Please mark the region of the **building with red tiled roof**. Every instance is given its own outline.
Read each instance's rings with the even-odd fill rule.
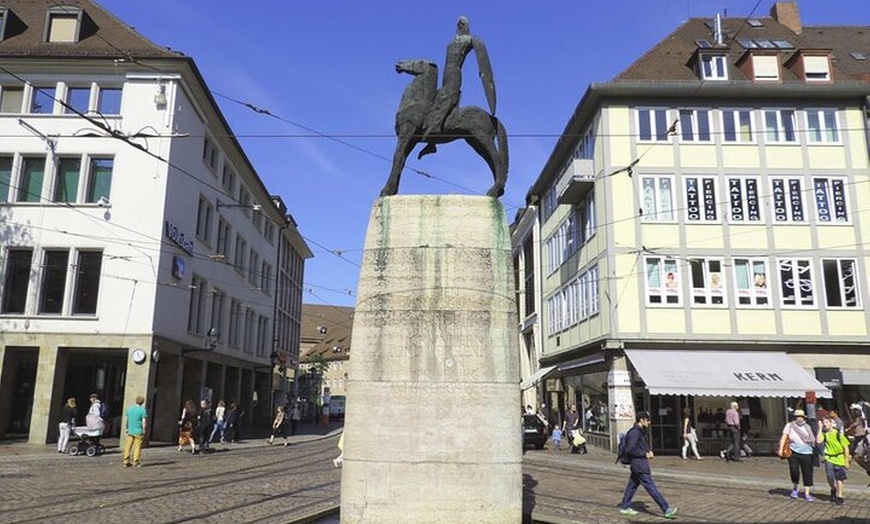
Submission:
[[[702,438],[717,445],[724,433],[722,414],[734,398],[742,404],[743,428],[762,451],[773,445],[791,407],[821,402],[841,410],[850,402],[870,396],[870,265],[865,248],[870,240],[868,118],[870,111],[870,26],[804,26],[796,2],[776,2],[768,16],[748,19],[713,17],[687,20],[612,80],[589,85],[527,197],[527,205],[513,228],[524,372],[524,403],[541,403],[560,413],[576,402],[591,441],[608,447],[632,422],[636,409],[655,413],[656,451],[678,450],[682,409],[688,408]]]

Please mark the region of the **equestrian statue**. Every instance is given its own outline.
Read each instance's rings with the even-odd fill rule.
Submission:
[[[390,177],[379,195],[388,196],[397,194],[400,177],[408,156],[418,143],[425,142],[426,146],[419,152],[418,159],[437,150],[436,145],[463,139],[484,159],[492,171],[494,184],[485,194],[497,198],[503,195],[508,171],[508,156],[507,137],[504,127],[496,117],[496,97],[491,67],[485,45],[480,39],[470,34],[467,18],[463,16],[458,19],[456,35],[448,45],[441,87],[438,89],[438,65],[427,60],[406,60],[398,62],[395,67],[398,73],[407,73],[415,77],[405,90],[396,115],[395,128],[397,140]],[[459,103],[461,98],[462,68],[466,57],[473,49],[475,53],[489,111],[475,106],[461,107]]]

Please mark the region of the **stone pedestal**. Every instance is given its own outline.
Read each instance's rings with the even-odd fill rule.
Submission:
[[[348,410],[345,422],[345,456],[342,473],[341,523],[520,523],[522,510],[520,400],[514,278],[509,233],[501,204],[493,198],[464,196],[392,196],[379,199],[373,207],[366,238],[353,326],[353,343],[348,376]]]

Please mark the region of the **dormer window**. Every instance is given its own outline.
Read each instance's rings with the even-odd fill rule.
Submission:
[[[79,41],[82,18],[82,10],[71,6],[56,6],[49,9],[47,13],[45,35],[44,39],[46,42],[59,43],[74,43]]]
[[[831,80],[829,60],[827,56],[803,56],[803,62],[806,82],[825,82]]]
[[[723,54],[702,54],[699,61],[700,67],[701,78],[705,80],[728,80],[727,67],[727,57]]]
[[[753,76],[755,81],[777,81],[780,79],[779,70],[779,61],[777,55],[753,55],[752,60]]]
[[[8,9],[4,7],[0,6],[0,41],[3,41],[5,38],[7,21],[8,17]]]

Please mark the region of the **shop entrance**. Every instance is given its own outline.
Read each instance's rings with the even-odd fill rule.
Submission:
[[[38,351],[25,349],[17,350],[7,348],[5,359],[3,363],[3,382],[8,385],[0,388],[3,397],[8,403],[0,408],[0,412],[6,412],[6,425],[1,428],[4,438],[28,438],[30,430],[37,371]]]
[[[69,355],[65,377],[63,393],[60,403],[71,397],[76,399],[78,407],[76,422],[84,421],[90,403],[88,398],[91,393],[97,393],[101,401],[108,403],[109,415],[103,435],[113,437],[119,435],[121,414],[123,409],[124,391],[126,376],[126,350],[110,350],[88,351],[72,350]]]
[[[681,430],[680,426],[682,419],[681,413],[686,404],[685,397],[673,395],[651,395],[649,398],[650,406],[652,446],[654,452],[672,452],[681,448],[682,444]]]

